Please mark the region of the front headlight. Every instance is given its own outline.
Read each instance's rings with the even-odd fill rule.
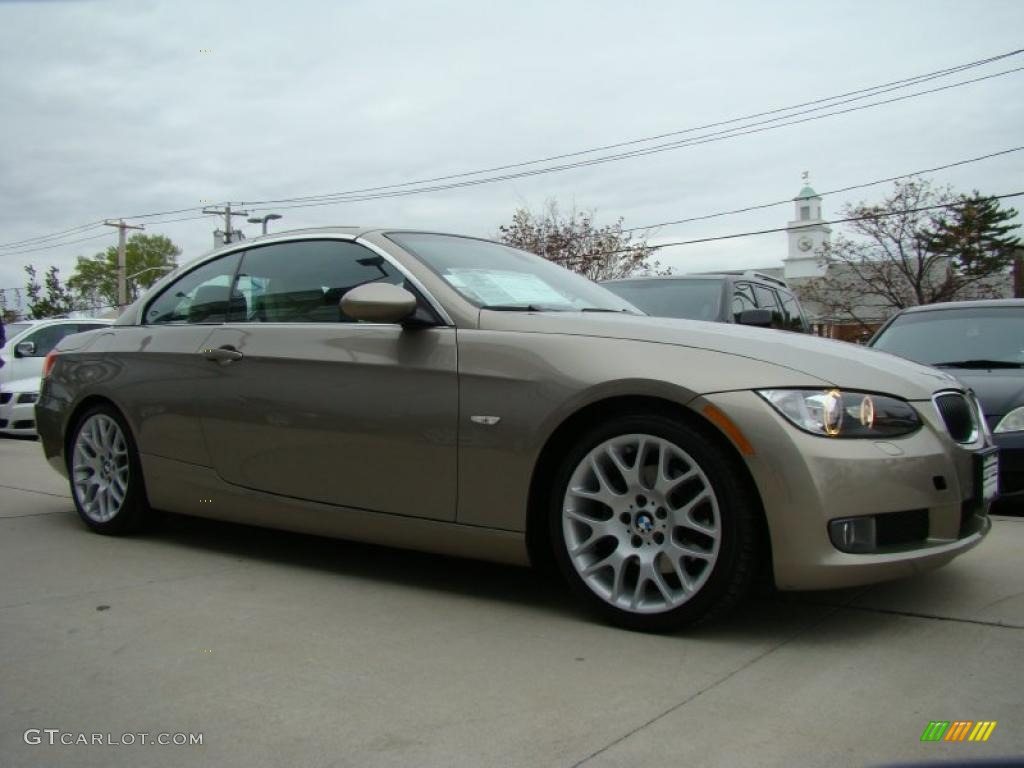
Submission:
[[[842,392],[837,389],[821,390],[799,389],[774,389],[770,390],[756,390],[758,394],[798,428],[815,435],[845,438],[886,438],[910,434],[922,426],[918,414],[907,402],[891,397],[863,392]]]
[[[1004,433],[1020,431],[1024,431],[1024,407],[1017,407],[1005,415],[996,426],[993,431],[995,433]]]

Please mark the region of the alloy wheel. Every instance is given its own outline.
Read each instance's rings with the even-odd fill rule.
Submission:
[[[707,475],[687,452],[667,439],[648,434],[624,434],[602,442],[588,452],[573,471],[562,503],[562,528],[570,562],[589,590],[612,606],[631,613],[661,613],[675,609],[695,596],[710,577],[720,552],[722,526],[718,499]]]
[[[84,514],[91,520],[98,523],[108,522],[116,516],[124,504],[128,491],[130,468],[128,446],[125,436],[116,421],[108,415],[97,413],[87,418],[82,424],[75,438],[72,460],[72,484],[76,499]]]

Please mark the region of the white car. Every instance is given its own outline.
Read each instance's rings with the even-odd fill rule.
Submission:
[[[47,354],[66,336],[110,325],[112,320],[83,318],[77,319],[60,318],[56,319],[22,321],[6,325],[7,340],[0,353],[0,434],[31,436],[36,434],[34,405],[38,397],[44,360]]]

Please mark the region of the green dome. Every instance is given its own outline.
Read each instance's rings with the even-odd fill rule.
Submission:
[[[820,196],[808,185],[805,185],[801,190],[798,195],[796,199],[815,198]]]

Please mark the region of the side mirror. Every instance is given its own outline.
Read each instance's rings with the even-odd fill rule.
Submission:
[[[15,357],[31,357],[35,355],[36,348],[34,342],[29,341],[25,341],[15,345]]]
[[[417,304],[415,296],[400,286],[383,283],[369,283],[356,287],[344,294],[340,301],[340,307],[346,315],[356,320],[381,323],[398,323],[406,319],[415,312]]]
[[[749,309],[741,311],[736,321],[740,324],[759,327],[771,327],[773,318],[773,314],[771,310],[767,309]]]

